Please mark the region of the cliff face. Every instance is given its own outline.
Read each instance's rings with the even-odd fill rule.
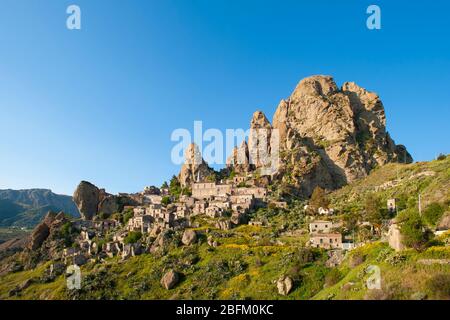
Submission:
[[[280,158],[274,178],[296,187],[301,195],[309,196],[317,185],[331,190],[338,188],[347,183],[367,176],[371,170],[377,166],[392,162],[411,163],[412,159],[404,146],[395,144],[386,129],[386,119],[383,105],[378,95],[350,82],[346,83],[339,89],[331,76],[312,76],[301,81],[297,86],[289,98],[281,101],[275,113],[271,124],[262,112],[255,112],[251,122],[251,132],[249,138],[249,154],[256,169],[262,167],[259,157],[262,152],[273,153],[279,151]],[[274,140],[279,135],[279,148],[274,148]],[[268,141],[267,146],[260,147],[262,141],[265,137]],[[255,133],[260,128],[265,129],[263,135]]]

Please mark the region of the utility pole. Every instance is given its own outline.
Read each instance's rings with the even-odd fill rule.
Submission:
[[[422,215],[421,204],[421,194],[419,193],[418,201],[419,201],[418,205],[419,207],[419,211],[420,217]]]

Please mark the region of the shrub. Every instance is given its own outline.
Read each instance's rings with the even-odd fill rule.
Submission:
[[[161,201],[161,204],[165,206],[166,206],[171,203],[171,198],[168,196],[164,196]]]
[[[129,244],[138,242],[142,237],[142,233],[138,231],[139,232],[132,231],[134,232],[131,232],[125,237],[124,242],[125,244]]]
[[[432,234],[425,226],[420,215],[415,211],[408,211],[402,216],[406,215],[406,219],[401,223],[400,231],[403,236],[403,240],[402,241],[405,246],[413,248],[419,251],[425,249],[428,245],[432,237]]]
[[[438,161],[444,160],[448,157],[444,154],[440,153],[437,158]]]
[[[445,210],[443,206],[442,206],[438,203],[431,203],[424,211],[423,215],[424,219],[429,225],[434,226],[435,226],[442,216]]]
[[[130,218],[131,219],[134,215],[134,213],[132,209],[130,209],[126,211],[123,216],[123,223],[126,225]]]

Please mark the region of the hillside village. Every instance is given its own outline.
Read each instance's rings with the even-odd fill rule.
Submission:
[[[387,274],[393,270],[399,275],[408,262],[428,280],[447,285],[450,263],[450,195],[449,156],[441,155],[437,160],[427,163],[413,163],[404,146],[396,145],[386,131],[384,109],[378,96],[349,82],[338,88],[330,76],[316,76],[302,80],[289,98],[281,101],[271,124],[262,112],[255,112],[250,123],[251,137],[233,150],[225,168],[218,172],[209,167],[194,144],[188,146],[180,173],[160,187],[150,186],[138,193],[113,195],[87,181],[82,181],[72,195],[82,217],[74,220],[63,213],[49,212],[25,242],[15,239],[1,245],[0,272],[4,286],[0,288],[0,296],[6,298],[34,297],[38,291],[46,298],[90,299],[95,298],[181,298],[267,299],[272,298],[306,299],[359,298],[410,298],[411,293],[423,298],[447,294],[438,290],[424,293],[420,283],[403,288],[401,283],[393,287],[387,282],[377,291],[367,291],[363,283],[368,276],[366,268],[370,263],[380,265]],[[274,174],[263,175],[263,161],[255,161],[252,156],[271,152],[270,144],[262,153],[254,151],[261,143],[260,128],[270,133],[277,128],[281,137],[281,161]],[[78,265],[86,275],[81,290],[68,290],[64,284],[66,267]]]

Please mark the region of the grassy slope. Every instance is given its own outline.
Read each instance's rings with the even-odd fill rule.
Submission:
[[[194,246],[172,248],[167,255],[161,256],[146,254],[121,262],[116,258],[110,259],[104,264],[96,265],[88,264],[82,268],[86,288],[77,294],[77,298],[102,299],[297,299],[361,299],[369,294],[365,284],[368,275],[363,271],[370,265],[378,265],[381,270],[383,295],[392,299],[409,299],[414,294],[426,295],[430,299],[437,298],[436,293],[430,290],[428,280],[436,274],[450,274],[450,265],[426,265],[416,262],[420,259],[450,259],[450,247],[433,247],[421,253],[410,250],[397,254],[384,243],[376,242],[352,251],[338,268],[338,280],[324,284],[333,270],[325,267],[326,254],[322,251],[315,252],[315,262],[299,263],[299,249],[304,246],[305,237],[277,236],[275,228],[244,225],[229,231],[220,231],[208,226],[215,234],[221,246],[211,249],[206,243],[206,236],[202,236],[200,243]],[[376,170],[367,178],[333,193],[332,198],[334,206],[339,209],[359,205],[367,194],[383,183],[400,178],[400,184],[376,193],[384,199],[399,195],[414,199],[420,191],[425,203],[448,201],[450,186],[450,157],[445,160],[407,165],[391,164]],[[22,299],[63,299],[74,297],[65,290],[65,281],[62,276],[52,283],[35,283],[23,291]],[[40,278],[48,264],[31,271],[24,271],[0,277],[0,299],[8,299],[8,292],[28,278]],[[295,288],[288,297],[279,296],[274,281],[285,272],[296,278]],[[164,271],[172,267],[183,274],[180,284],[168,291],[162,288],[159,282]],[[363,256],[363,262],[355,267],[352,256]],[[423,171],[434,171],[434,176],[415,176]],[[285,222],[283,217],[277,216],[272,218],[277,225]]]

